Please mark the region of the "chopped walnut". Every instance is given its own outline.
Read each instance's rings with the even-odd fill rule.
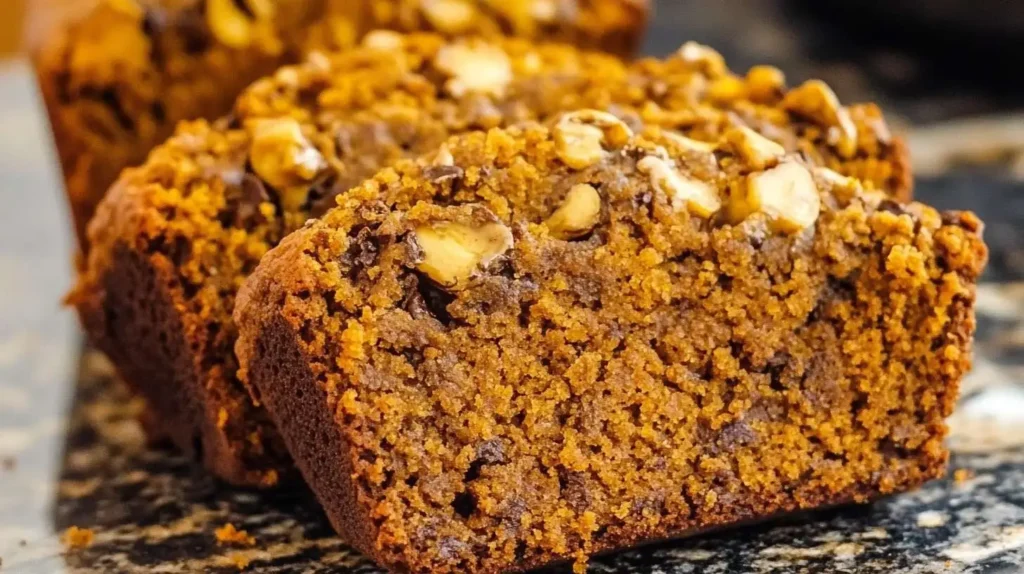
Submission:
[[[317,149],[305,138],[297,121],[287,118],[260,121],[255,124],[250,152],[250,161],[253,169],[258,175],[281,193],[283,207],[288,210],[298,209],[306,199],[306,184],[312,181],[326,166],[326,161]]]
[[[422,0],[421,7],[424,15],[428,22],[437,30],[449,34],[459,34],[465,32],[472,26],[478,15],[476,7],[469,0]]]
[[[577,184],[570,189],[561,205],[548,219],[545,223],[552,236],[558,239],[573,239],[589,233],[599,221],[601,212],[601,198],[597,190],[589,184]]]
[[[206,0],[206,19],[212,33],[222,43],[232,48],[241,49],[250,46],[253,42],[256,27],[256,23],[252,16],[265,22],[273,19],[275,12],[274,3],[268,0],[246,0],[244,8],[234,0]]]
[[[447,144],[442,144],[438,149],[431,163],[434,166],[454,166],[455,162],[454,157]]]
[[[724,136],[726,141],[730,144],[737,154],[755,170],[762,170],[769,166],[774,164],[786,154],[786,150],[779,144],[763,136],[757,132],[744,126],[727,130]]]
[[[818,190],[810,171],[801,164],[789,160],[769,170],[748,176],[744,211],[751,213],[759,212],[765,214],[774,230],[786,233],[796,233],[813,226],[820,215],[821,203]]]
[[[709,183],[688,177],[684,177],[676,168],[674,163],[661,157],[651,155],[641,159],[637,164],[637,168],[643,173],[648,175],[653,186],[659,193],[663,193],[669,198],[674,209],[681,210],[685,209],[691,213],[703,218],[708,218],[718,211],[722,205],[716,188]]]
[[[605,145],[614,148],[624,146],[633,135],[632,130],[621,120],[612,114],[595,110],[582,110],[563,115],[554,128],[553,133],[557,155],[565,164],[574,169],[584,169],[598,163],[605,156]]]
[[[414,233],[415,239],[422,252],[422,260],[417,264],[417,268],[431,279],[445,288],[456,290],[463,288],[476,272],[513,247],[513,237],[509,228],[500,223],[489,223],[478,226],[471,226],[459,223],[444,222],[417,227]]]
[[[693,139],[671,131],[660,132],[664,138],[684,150],[706,153],[712,153],[718,148],[717,144]]]
[[[840,105],[839,99],[827,84],[819,80],[810,80],[792,90],[783,98],[782,105],[784,109],[808,118],[828,129],[828,141],[843,157],[850,158],[857,152],[857,129],[847,109]]]
[[[725,75],[711,82],[708,87],[707,94],[709,98],[717,102],[726,103],[733,102],[747,97],[747,87],[744,81],[732,75]]]
[[[362,46],[372,49],[386,51],[392,51],[401,49],[404,44],[404,36],[400,33],[388,30],[375,30],[370,32],[363,38]]]
[[[773,101],[777,98],[784,92],[786,84],[785,76],[782,71],[777,68],[772,66],[761,65],[752,67],[748,72],[745,79],[749,96],[753,100],[759,102]]]
[[[503,95],[508,85],[513,80],[512,65],[507,54],[496,46],[485,44],[455,44],[443,47],[438,53],[435,59],[436,67],[451,77],[445,87],[454,97],[461,97],[470,92],[475,92],[499,96]]]
[[[718,52],[712,48],[692,41],[688,41],[677,51],[676,55],[684,61],[698,65],[706,76],[713,78],[725,75],[728,71],[724,57]]]
[[[559,9],[556,0],[533,0],[530,10],[531,16],[538,21],[544,23],[554,22],[557,18]]]

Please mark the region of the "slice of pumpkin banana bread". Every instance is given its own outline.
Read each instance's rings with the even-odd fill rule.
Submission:
[[[649,9],[646,0],[98,0],[90,12],[54,30],[40,45],[36,59],[39,80],[56,137],[80,242],[85,247],[85,228],[97,204],[123,168],[141,164],[151,149],[169,137],[179,121],[200,118],[214,119],[228,112],[240,91],[251,82],[310,51],[349,48],[370,30],[382,28],[406,31],[434,30],[447,35],[481,34],[490,36],[511,34],[532,38],[548,38],[629,56],[636,49],[644,31]]]
[[[799,155],[785,154],[742,131],[726,135],[715,151],[666,133],[635,136],[627,125],[602,112],[583,111],[563,116],[550,130],[538,126],[453,137],[438,154],[399,163],[345,195],[338,207],[290,236],[267,255],[241,290],[235,312],[242,373],[270,412],[306,479],[344,539],[395,572],[502,572],[573,558],[580,567],[596,552],[799,509],[870,499],[908,489],[941,475],[948,455],[942,443],[960,380],[970,363],[975,285],[986,258],[979,220],[971,213],[941,213],[918,203],[901,205]]]
[[[689,45],[665,61],[647,60],[630,67],[615,58],[559,45],[539,45],[520,39],[448,41],[439,36],[378,32],[367,37],[363,47],[330,56],[315,56],[303,65],[286,68],[245,90],[232,116],[212,125],[204,122],[187,123],[139,169],[127,171],[101,205],[89,234],[94,248],[72,296],[92,341],[111,356],[125,378],[156,406],[177,444],[201,458],[219,475],[235,483],[270,483],[288,465],[274,431],[235,379],[234,328],[231,319],[235,292],[266,252],[290,232],[335,204],[334,197],[398,160],[433,151],[451,134],[549,118],[560,111],[598,107],[617,115],[636,130],[661,126],[701,149],[712,150],[724,136],[747,153],[802,153],[815,163],[859,171],[861,159],[873,153],[880,165],[897,166],[906,161],[898,146],[877,142],[885,124],[838,105],[826,86],[811,83],[788,91],[778,70],[761,69],[742,79],[727,72],[714,51]],[[849,161],[840,152],[825,119],[809,112],[835,104],[830,113],[853,122]],[[701,87],[724,81],[735,86],[727,97]]]

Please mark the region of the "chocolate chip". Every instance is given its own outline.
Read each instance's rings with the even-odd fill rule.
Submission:
[[[890,199],[884,199],[879,204],[877,209],[878,211],[892,213],[896,215],[903,215],[909,213],[902,205],[897,202]]]
[[[983,227],[981,220],[971,212],[951,210],[941,212],[941,220],[944,225],[950,225],[960,227],[973,233],[979,233]]]
[[[558,472],[560,488],[563,498],[574,511],[581,512],[587,509],[591,503],[591,497],[586,484],[586,479],[584,474],[576,471],[571,471],[560,467]]]
[[[167,20],[166,13],[162,10],[157,9],[153,7],[146,7],[142,21],[142,31],[150,39],[150,60],[158,67],[162,67],[165,59],[161,38],[167,27]]]
[[[265,220],[259,208],[262,203],[272,201],[265,184],[253,174],[246,173],[242,178],[241,185],[241,195],[235,208],[235,214],[234,223],[236,227],[247,228],[264,222]]]
[[[464,171],[461,167],[455,166],[440,165],[427,167],[424,171],[424,177],[439,185],[449,181],[461,180],[464,175]]]
[[[174,26],[184,46],[186,52],[190,54],[197,54],[205,51],[211,46],[211,36],[206,19],[203,14],[205,2],[200,2],[198,6],[194,9],[181,12]]]

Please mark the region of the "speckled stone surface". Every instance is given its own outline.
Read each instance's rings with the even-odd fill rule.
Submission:
[[[917,197],[942,208],[971,208],[983,216],[994,255],[980,292],[977,367],[963,385],[962,401],[952,420],[950,476],[921,489],[863,506],[828,509],[598,558],[591,572],[706,574],[731,572],[970,573],[1024,572],[1024,120],[1024,103],[993,91],[994,86],[921,60],[901,48],[872,42],[834,28],[828,14],[804,12],[800,3],[763,0],[663,0],[648,46],[650,53],[664,53],[690,37],[719,47],[738,70],[763,61],[781,66],[794,81],[817,75],[833,83],[844,100],[880,100],[896,123],[910,127],[916,163],[924,169],[917,186]],[[311,496],[300,484],[273,494],[226,489],[166,446],[147,444],[140,422],[141,408],[117,381],[102,355],[82,348],[76,324],[57,302],[70,282],[70,237],[48,139],[24,65],[0,66],[0,200],[0,395],[0,573],[237,572],[241,564],[249,571],[284,573],[376,573],[380,571],[336,539]],[[230,523],[254,537],[255,545],[219,545],[214,530]],[[96,538],[88,548],[69,549],[60,536],[71,525],[92,529]]]

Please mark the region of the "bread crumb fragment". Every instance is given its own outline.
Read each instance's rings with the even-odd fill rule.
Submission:
[[[71,526],[65,532],[62,538],[64,544],[71,549],[82,549],[91,546],[94,541],[95,535],[93,530],[86,528],[81,528],[77,526]]]
[[[255,538],[250,535],[244,530],[239,530],[232,523],[228,523],[214,531],[219,544],[226,545],[255,546]]]
[[[954,471],[953,476],[953,480],[957,485],[961,485],[975,476],[975,474],[971,469],[961,468]]]

